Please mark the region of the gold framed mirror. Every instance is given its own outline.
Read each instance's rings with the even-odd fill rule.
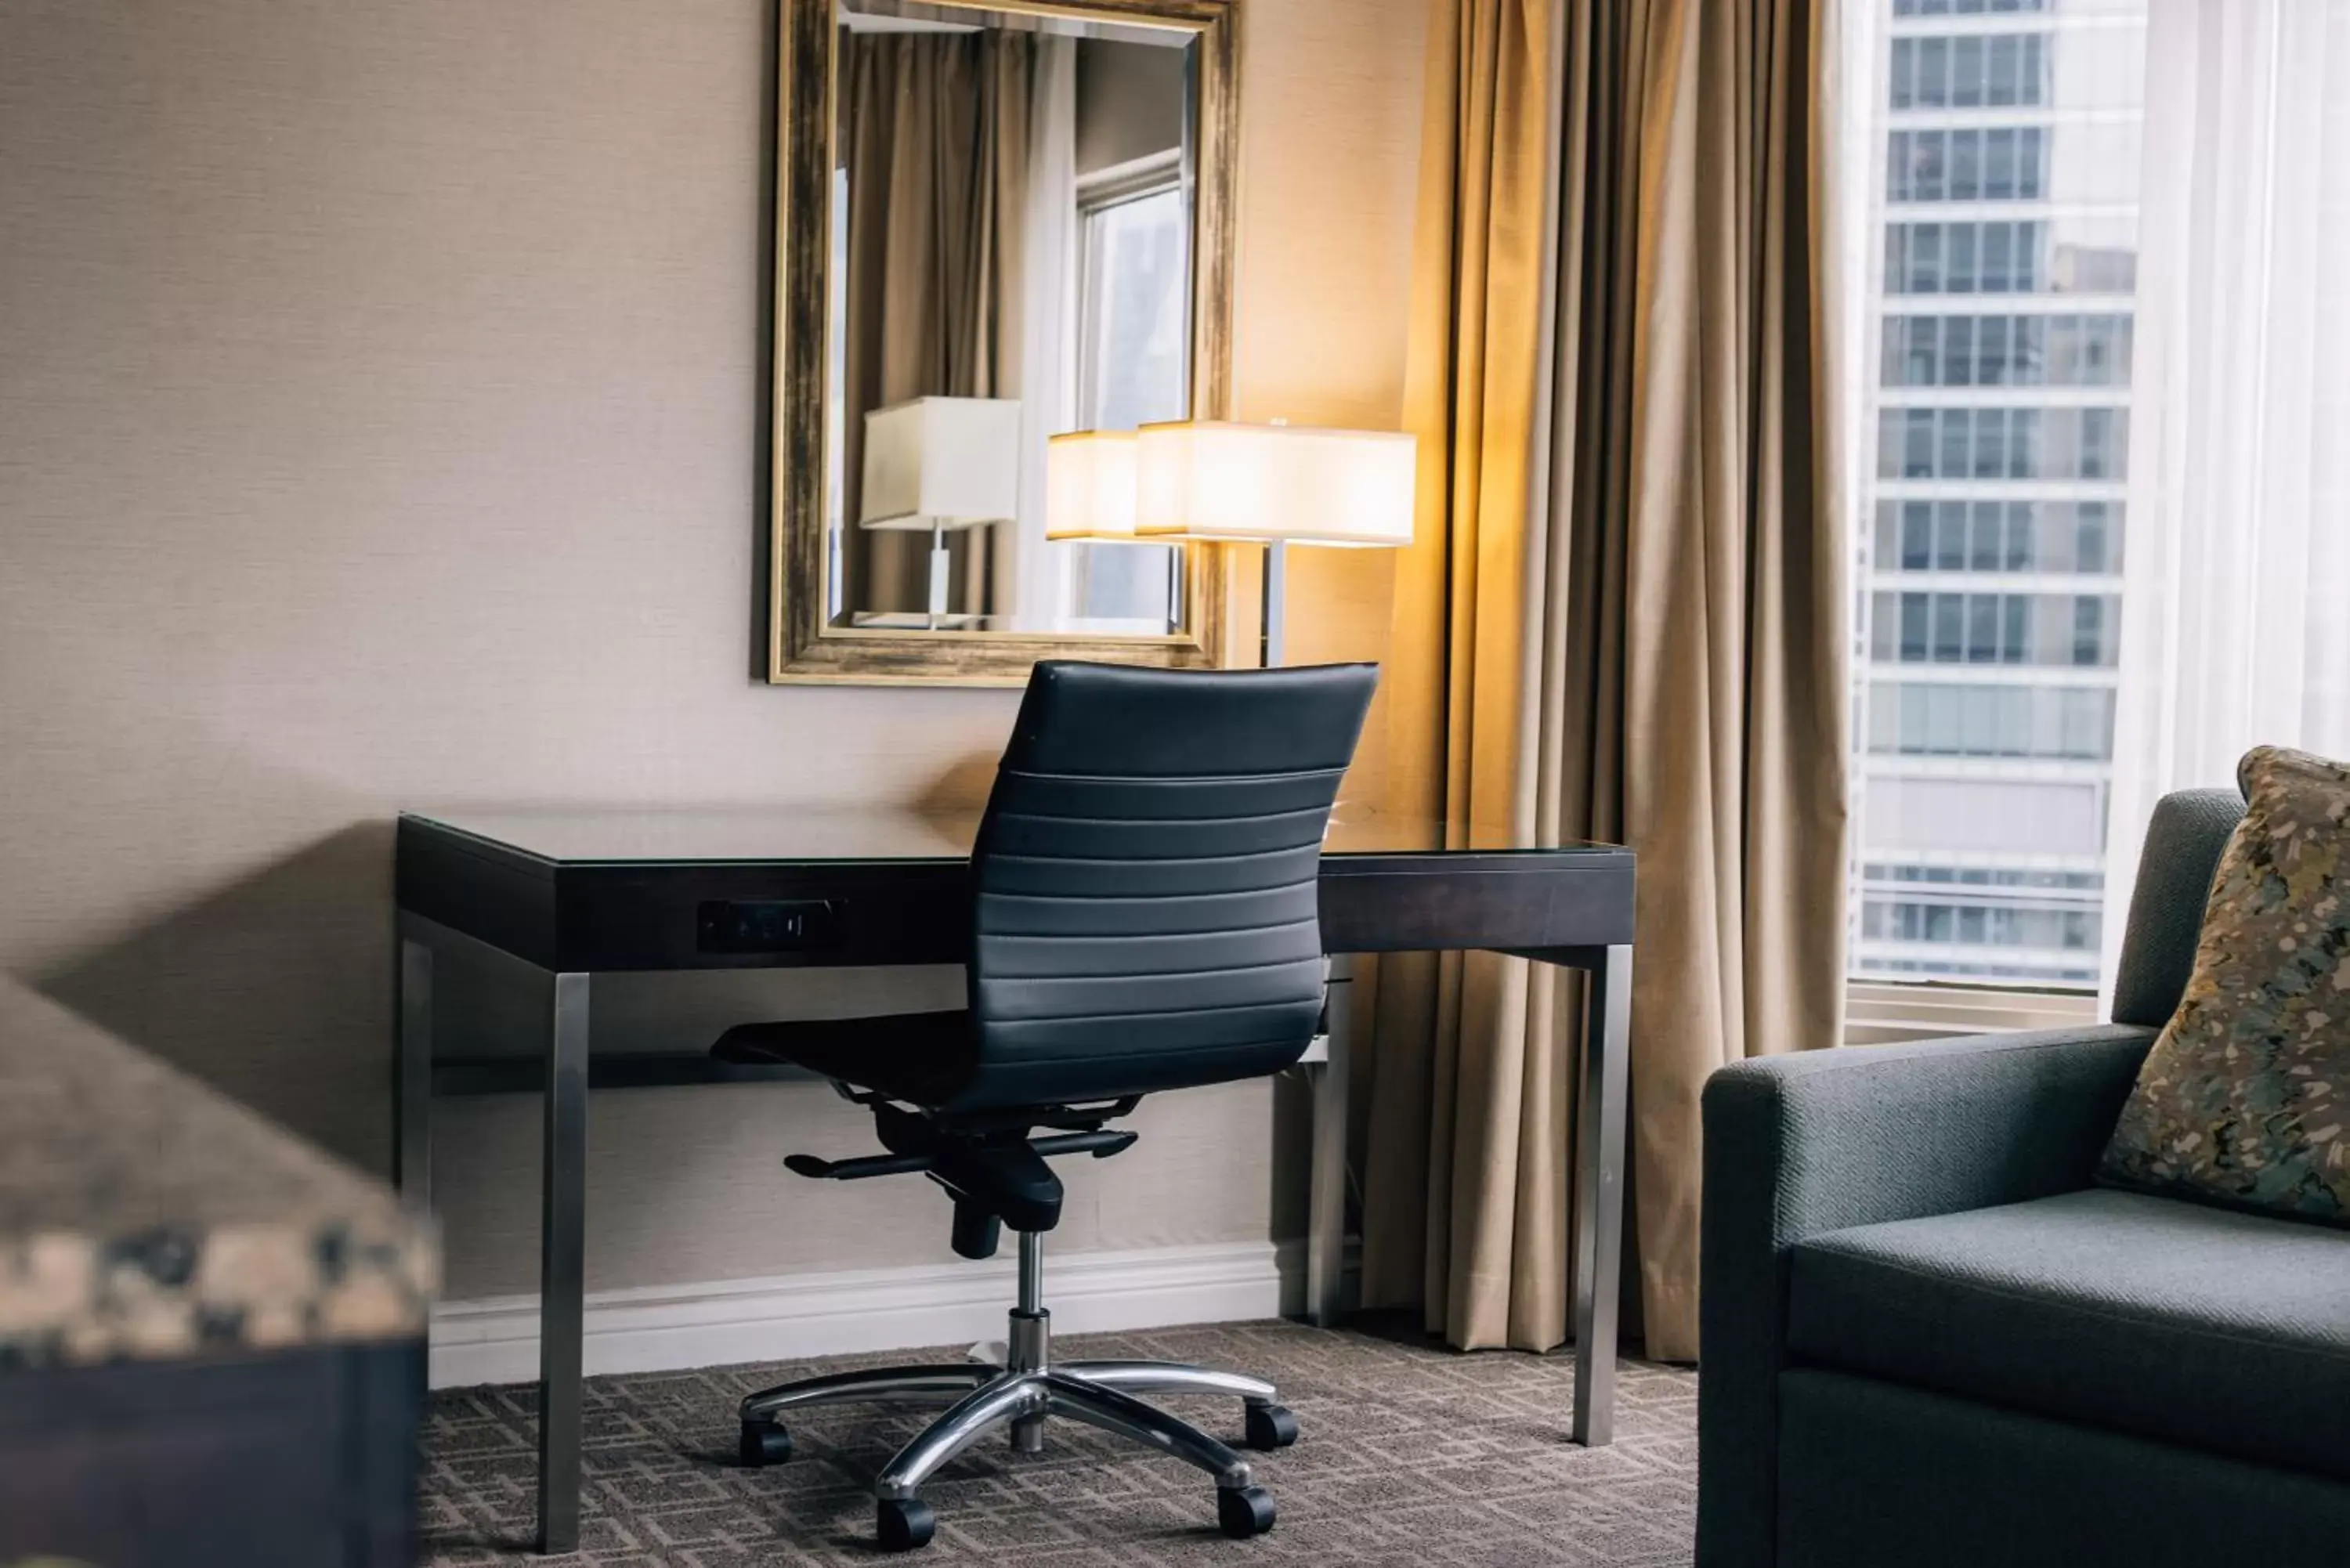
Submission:
[[[1045,471],[1052,435],[1174,419],[1229,418],[1237,131],[1236,0],[780,0],[767,672],[770,681],[1022,683],[1037,658],[1076,657],[1179,668],[1231,663],[1223,547],[1109,537],[1066,504],[1050,516]]]

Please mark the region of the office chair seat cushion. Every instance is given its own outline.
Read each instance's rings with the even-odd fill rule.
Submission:
[[[1045,1057],[1031,1064],[999,1064],[980,1093],[976,1033],[972,1012],[958,1010],[873,1017],[768,1022],[729,1029],[711,1048],[712,1056],[733,1063],[795,1066],[904,1104],[953,1114],[1052,1107],[1215,1084],[1281,1070],[1295,1062],[1311,1038],[1314,1012],[1304,1011],[1295,1039],[1216,1039],[1213,1020],[1191,1032],[1207,1035],[1206,1043],[1178,1054],[1111,1051],[1083,1058]],[[1129,1023],[1124,1034],[1149,1033]]]
[[[778,1021],[743,1025],[727,1031],[711,1048],[713,1057],[740,1063],[795,1065],[908,1104],[932,1106],[950,1102],[972,1076],[976,1058],[971,1013],[963,1009],[944,1011],[858,1018]]]

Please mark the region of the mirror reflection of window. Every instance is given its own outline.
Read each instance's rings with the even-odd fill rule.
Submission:
[[[831,192],[831,246],[827,320],[835,325],[829,336],[827,410],[827,616],[835,621],[842,617],[845,600],[843,524],[847,496],[844,476],[847,454],[847,333],[838,327],[847,320],[848,283],[849,179],[847,167],[835,168]]]
[[[1188,217],[1178,148],[1086,176],[1079,183],[1081,263],[1078,344],[1080,429],[1128,430],[1148,422],[1181,419],[1188,413]],[[1097,629],[1156,632],[1180,621],[1178,553],[1173,547],[1133,545],[1076,545],[1074,580],[1077,613]]]
[[[1185,296],[1188,283],[1181,192],[1171,167],[1164,182],[1143,192],[1090,205],[1084,211],[1084,405],[1088,429],[1129,430],[1142,423],[1185,417]]]

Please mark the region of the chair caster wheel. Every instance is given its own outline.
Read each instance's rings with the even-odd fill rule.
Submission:
[[[886,1552],[906,1552],[920,1548],[931,1540],[935,1525],[935,1514],[930,1505],[916,1499],[898,1500],[884,1499],[876,1501],[877,1533],[879,1547]]]
[[[1273,1497],[1263,1488],[1251,1486],[1243,1488],[1220,1490],[1218,1496],[1219,1522],[1224,1534],[1236,1539],[1245,1539],[1270,1531],[1275,1522],[1276,1510]]]
[[[778,1425],[762,1421],[745,1421],[742,1424],[738,1450],[739,1462],[745,1468],[758,1468],[787,1462],[793,1456],[793,1441],[787,1429]]]
[[[1244,1417],[1244,1446],[1253,1450],[1267,1451],[1287,1447],[1298,1441],[1299,1426],[1294,1414],[1287,1407],[1268,1404],[1247,1406]]]

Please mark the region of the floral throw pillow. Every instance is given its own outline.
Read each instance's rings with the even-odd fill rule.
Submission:
[[[2106,1183],[2350,1226],[2350,765],[2267,746],[2247,753],[2238,772],[2249,808],[2220,858],[2202,924],[2194,971],[2177,1011],[2152,1047],[2103,1158],[2099,1177]]]

